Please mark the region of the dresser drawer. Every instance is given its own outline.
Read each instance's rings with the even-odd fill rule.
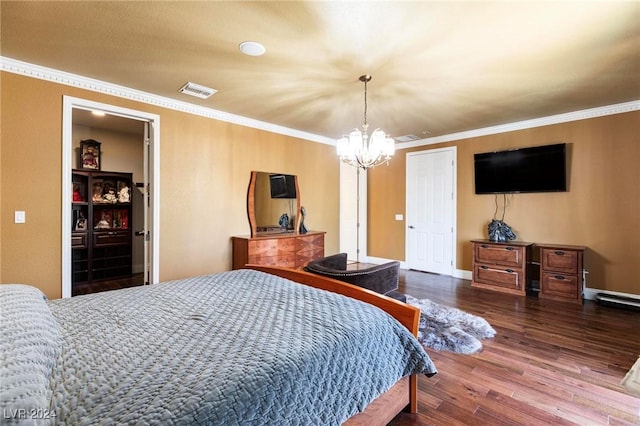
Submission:
[[[71,244],[72,248],[76,248],[78,249],[87,247],[87,233],[72,233],[71,242]]]
[[[474,260],[481,263],[496,264],[517,267],[522,267],[525,261],[525,248],[516,246],[507,245],[474,243]]]
[[[578,252],[571,250],[555,249],[541,248],[541,265],[542,269],[548,271],[561,272],[571,274],[576,274],[580,273],[579,268]]]
[[[282,254],[273,256],[249,255],[247,263],[260,265],[267,266],[276,266],[292,268],[296,268],[296,258],[295,254],[292,253],[288,254]]]
[[[319,234],[317,235],[302,235],[295,239],[295,248],[296,252],[318,249],[316,248],[324,248],[324,234]]]
[[[248,237],[232,237],[233,249],[233,255],[232,266],[234,270],[242,268],[247,264],[257,264],[267,266],[277,266],[289,268],[298,268],[303,266],[311,260],[324,256],[324,232],[311,231],[307,234],[283,234],[259,236],[254,238]]]
[[[262,239],[249,242],[249,253],[251,253],[255,256],[276,256],[285,253],[289,253],[293,254],[295,249],[295,242],[291,239]]]
[[[95,232],[93,236],[94,236],[94,247],[101,247],[119,245],[125,245],[129,243],[129,232],[122,232],[112,231],[110,232]]]
[[[321,248],[317,248],[310,250],[306,250],[296,253],[296,267],[301,267],[306,266],[307,263],[313,260],[318,259],[324,257],[324,247],[319,247]]]
[[[523,291],[525,284],[525,277],[523,272],[513,269],[496,265],[491,265],[475,264],[473,272],[473,280],[475,284],[481,284],[488,285],[495,287],[510,289],[514,290]]]
[[[581,291],[578,276],[576,275],[565,275],[554,273],[543,272],[542,274],[540,285],[540,297],[549,296],[554,296],[571,299],[579,299],[581,295]]]

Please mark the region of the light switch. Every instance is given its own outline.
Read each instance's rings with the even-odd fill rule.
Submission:
[[[14,217],[14,221],[16,224],[25,223],[26,221],[26,215],[25,211],[15,211]]]
[[[403,214],[396,214],[395,216],[395,220],[398,221],[402,221],[403,219]]]

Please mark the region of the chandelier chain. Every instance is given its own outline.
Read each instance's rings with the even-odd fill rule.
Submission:
[[[367,120],[367,81],[368,81],[365,77],[364,82],[364,123],[363,127],[366,133],[368,127]]]

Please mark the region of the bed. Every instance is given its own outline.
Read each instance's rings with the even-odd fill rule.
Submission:
[[[2,325],[0,348],[0,400],[3,424],[160,424],[297,425],[385,424],[401,410],[417,411],[416,390],[418,375],[432,376],[437,370],[415,337],[419,316],[417,309],[368,290],[298,270],[251,266],[243,269],[147,286],[48,301],[36,287],[21,285],[0,285],[0,310]]]

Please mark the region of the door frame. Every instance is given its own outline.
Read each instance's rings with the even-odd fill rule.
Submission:
[[[450,272],[452,276],[457,276],[457,225],[457,146],[451,146],[449,147],[439,148],[408,152],[405,159],[405,223],[409,226],[409,220],[406,214],[408,211],[409,195],[408,191],[409,185],[409,161],[410,157],[427,154],[450,151],[453,157],[452,174],[452,215],[451,219],[452,227],[452,234],[451,255],[452,263]],[[409,253],[410,247],[407,232],[405,230],[405,257],[406,267],[410,270],[409,257]]]
[[[347,252],[349,261],[368,262],[367,247],[367,181],[368,177],[366,169],[365,171],[340,161],[340,197],[339,252]]]
[[[149,183],[149,201],[148,217],[149,225],[150,263],[149,268],[151,284],[159,282],[159,239],[160,219],[159,215],[160,189],[159,161],[160,157],[160,115],[116,106],[69,96],[63,96],[62,149],[62,242],[62,274],[61,285],[63,298],[71,297],[72,293],[71,273],[71,229],[69,225],[72,221],[71,190],[72,183],[71,179],[73,150],[72,135],[72,114],[74,108],[90,110],[99,110],[109,114],[149,123],[150,130],[149,137]],[[141,143],[147,143],[144,139]]]

